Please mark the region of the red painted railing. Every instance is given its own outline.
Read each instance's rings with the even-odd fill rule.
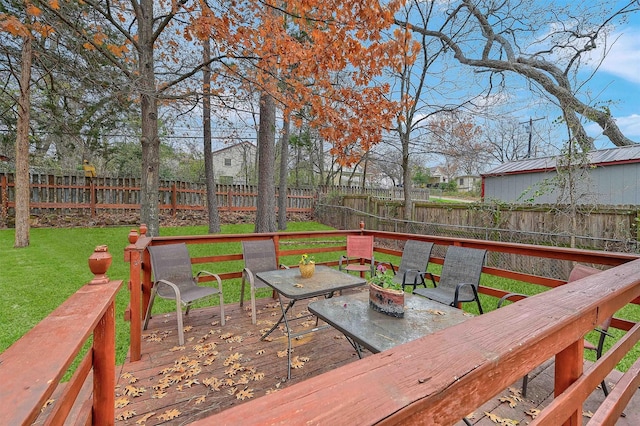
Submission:
[[[95,272],[97,277],[80,289],[47,317],[0,355],[0,400],[2,404],[0,411],[0,425],[28,425],[44,417],[43,424],[63,424],[68,417],[80,424],[113,424],[115,420],[115,296],[121,285],[122,281],[109,281],[104,274],[106,270]],[[83,359],[69,382],[61,384],[61,380],[83,346],[92,336],[93,340],[92,347]]]

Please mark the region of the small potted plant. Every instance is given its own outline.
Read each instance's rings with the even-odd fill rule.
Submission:
[[[402,285],[393,281],[394,276],[393,272],[380,263],[376,269],[375,275],[369,279],[369,305],[371,309],[395,317],[400,318],[404,318],[404,293]]]
[[[309,278],[314,275],[315,269],[315,261],[313,257],[307,254],[303,254],[299,262],[299,268],[302,278]]]

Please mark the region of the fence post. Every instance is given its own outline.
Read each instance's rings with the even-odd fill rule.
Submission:
[[[0,220],[5,223],[7,219],[8,215],[8,195],[7,180],[6,175],[2,174],[0,177]]]
[[[175,182],[173,182],[171,188],[171,199],[172,213],[172,217],[174,218],[176,217],[177,207],[177,188]]]
[[[95,184],[93,180],[94,179],[90,179],[90,213],[93,219],[96,215],[96,191]]]
[[[230,187],[227,193],[227,211],[231,211],[233,202],[232,201],[232,190]]]

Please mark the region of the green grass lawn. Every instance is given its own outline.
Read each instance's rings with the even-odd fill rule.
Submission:
[[[107,228],[36,228],[31,230],[30,246],[22,249],[13,249],[14,233],[12,229],[0,231],[0,352],[5,350],[93,277],[88,268],[87,260],[97,245],[107,244],[114,261],[107,275],[113,280],[121,280],[125,283],[116,298],[116,362],[121,365],[124,361],[129,347],[129,323],[123,320],[123,314],[129,302],[129,296],[126,286],[130,266],[124,262],[123,253],[131,227],[111,227]],[[481,284],[492,287],[532,295],[547,289],[543,287],[486,275],[481,279]],[[190,250],[192,256],[214,255],[229,253],[242,253],[240,243],[191,245]],[[182,235],[202,235],[207,233],[207,226],[169,227],[161,229],[161,236]],[[218,273],[241,270],[243,266],[242,260],[212,265],[196,265],[195,270],[205,269]],[[239,302],[240,279],[224,281],[225,304]],[[328,230],[332,228],[313,222],[292,222],[288,224],[288,231]],[[635,321],[640,321],[640,306],[628,305],[615,315]],[[253,233],[254,224],[222,225],[222,233]],[[635,348],[617,367],[624,371],[640,356],[640,348]],[[154,306],[154,312],[169,312],[176,308],[174,302],[158,299]],[[497,299],[481,294],[482,309],[489,311],[496,308]],[[338,259],[336,253],[322,253],[315,256],[318,262]],[[393,261],[397,265],[398,259],[388,255],[378,254],[376,261]],[[464,303],[464,310],[478,314],[475,303]],[[280,259],[283,263],[291,265],[297,263],[298,256]],[[439,265],[430,264],[429,271],[438,274],[440,270]],[[264,288],[258,296],[268,297],[272,292]],[[613,335],[621,336],[622,332],[613,329]],[[304,241],[306,247],[312,246],[314,242]],[[608,348],[612,345],[615,339],[608,339]],[[210,299],[203,303],[212,303]]]
[[[0,230],[0,299],[2,308],[0,312],[0,352],[5,350],[80,288],[93,278],[88,266],[88,259],[96,245],[106,244],[114,259],[108,273],[111,280],[123,280],[123,287],[116,297],[116,358],[118,365],[124,362],[129,347],[129,323],[123,320],[123,314],[129,302],[129,294],[125,287],[129,276],[129,266],[123,259],[124,248],[129,244],[127,238],[131,226],[102,228],[32,228],[30,234],[30,244],[28,248],[14,249],[14,229]],[[207,233],[207,226],[167,227],[160,230],[161,236],[184,235],[202,235]],[[239,279],[224,282],[225,302],[233,303],[239,301]],[[288,231],[325,230],[332,228],[313,222],[290,222],[288,226]],[[254,224],[222,225],[222,233],[253,233]],[[208,269],[214,272],[238,271],[242,269],[242,261],[235,265],[231,263],[220,266],[227,270],[220,270],[211,265],[197,265],[195,269]],[[241,253],[240,243],[216,244],[217,254],[230,253]],[[168,312],[175,309],[175,302],[159,299],[154,305],[154,312]],[[194,254],[203,256],[206,245],[192,247]]]

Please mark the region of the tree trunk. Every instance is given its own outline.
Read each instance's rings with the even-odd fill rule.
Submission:
[[[203,44],[203,58],[206,65],[203,69],[203,122],[204,152],[205,176],[206,183],[207,203],[209,233],[218,233],[221,231],[220,226],[220,221],[217,203],[216,188],[213,167],[211,133],[211,89],[211,69],[209,65],[210,57],[210,39],[207,38]]]
[[[409,132],[401,132],[400,136],[402,140],[402,152],[403,190],[405,204],[403,219],[408,221],[413,220],[412,214],[413,212],[413,201],[411,197],[412,181],[411,172],[409,162],[409,148],[410,136]]]
[[[148,228],[147,236],[159,236],[159,170],[160,142],[158,134],[158,112],[155,82],[153,31],[153,0],[142,0],[140,4],[142,12],[139,24],[139,41],[140,57],[139,61],[140,81],[141,119],[142,135],[141,139],[142,151],[141,207],[140,217],[142,223],[146,224]]]
[[[268,92],[262,92],[260,98],[260,110],[258,144],[259,165],[258,170],[258,190],[255,229],[256,233],[276,232],[275,207],[276,207],[275,198],[275,118],[276,107],[274,98]]]
[[[286,211],[288,202],[287,197],[288,187],[287,183],[288,171],[288,153],[289,143],[290,125],[289,116],[287,115],[284,119],[280,150],[280,175],[278,205],[278,230],[283,231],[287,229],[287,211]]]
[[[22,48],[21,57],[20,94],[18,109],[16,150],[15,195],[15,238],[14,247],[20,248],[29,246],[29,236],[30,228],[29,219],[30,215],[29,158],[29,133],[30,111],[30,86],[32,55],[32,40],[30,34],[25,36]]]

